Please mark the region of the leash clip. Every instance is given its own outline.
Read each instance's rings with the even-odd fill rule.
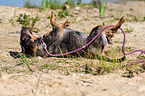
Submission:
[[[45,50],[47,50],[47,46],[43,40],[41,39],[43,38],[38,38],[42,41],[43,45],[42,45]]]
[[[43,47],[46,51],[47,47],[46,44],[43,42]]]

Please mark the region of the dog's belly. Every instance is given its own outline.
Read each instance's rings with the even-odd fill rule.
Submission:
[[[72,29],[67,28],[63,28],[64,30],[64,35],[69,33],[73,33],[77,35],[83,39],[88,39],[86,38],[90,35],[89,34],[82,32],[77,31]]]
[[[49,48],[54,51],[51,51],[52,53],[57,54],[69,52],[77,49],[83,46],[87,43],[87,38],[89,35],[89,34],[81,32],[66,28],[64,28],[64,33],[62,37],[61,38],[60,37],[58,41],[53,43],[53,45]],[[81,54],[82,52],[82,50],[77,52]]]

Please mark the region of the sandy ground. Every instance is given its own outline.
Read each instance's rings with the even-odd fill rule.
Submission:
[[[51,27],[49,21],[46,17],[50,16],[51,9],[44,12],[40,12],[36,9],[31,9],[19,8],[8,6],[0,6],[0,65],[0,96],[34,96],[32,95],[41,96],[145,96],[145,73],[141,73],[132,78],[121,77],[125,70],[119,70],[119,69],[105,75],[95,75],[87,74],[76,72],[72,72],[68,75],[63,74],[63,71],[59,72],[58,70],[53,70],[41,69],[40,66],[46,64],[52,63],[56,63],[55,61],[62,58],[57,58],[53,57],[49,58],[44,58],[36,57],[29,60],[29,62],[32,62],[31,67],[36,70],[34,72],[30,72],[26,66],[26,65],[20,63],[22,62],[20,58],[15,59],[10,55],[9,51],[17,52],[21,52],[19,41],[21,25],[16,22],[17,17],[15,17],[19,14],[27,13],[35,17],[37,13],[41,19],[36,25],[41,31],[35,36],[41,36],[51,30]],[[133,29],[133,31],[129,33],[126,33],[127,37],[126,46],[135,49],[141,49],[145,50],[145,10],[144,12],[145,6],[145,2],[132,2],[125,4],[110,4],[107,9],[105,18],[99,19],[99,9],[89,7],[72,9],[71,12],[78,11],[78,14],[71,13],[75,16],[73,17],[67,17],[71,20],[70,28],[89,33],[91,29],[95,26],[104,22],[108,24],[115,24],[119,21],[113,18],[119,18],[124,15],[126,15],[130,19],[126,21],[122,27],[124,30],[128,28]],[[118,32],[113,39],[114,45],[122,46],[122,34]],[[61,25],[67,18],[58,19],[57,17],[57,22]],[[136,56],[128,55],[127,60],[131,59],[135,60]],[[70,62],[74,62],[67,58],[69,67]],[[78,59],[72,59],[77,62]]]

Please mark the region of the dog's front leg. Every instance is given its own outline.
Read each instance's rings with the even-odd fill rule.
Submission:
[[[102,54],[105,55],[107,51],[108,50],[106,50],[108,45],[108,41],[106,37],[106,34],[104,33],[102,33],[100,39],[101,37],[102,47]]]

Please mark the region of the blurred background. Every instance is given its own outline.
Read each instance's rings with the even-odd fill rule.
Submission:
[[[108,1],[108,3],[125,3],[129,1],[145,1],[145,0],[0,0],[0,5],[7,6],[9,6],[22,7],[20,8],[25,7],[31,8],[30,7],[34,8],[35,7],[41,8],[42,6],[42,4],[49,5],[48,7],[53,9],[51,5],[53,5],[53,6],[56,5],[60,7],[62,5],[66,2],[70,2],[69,3],[70,6],[74,6],[84,4],[90,4],[97,3],[99,1],[104,2]],[[46,4],[47,3],[49,4]]]

